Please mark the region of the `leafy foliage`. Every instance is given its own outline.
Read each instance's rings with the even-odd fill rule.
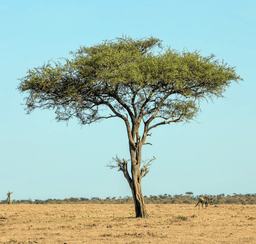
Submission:
[[[106,118],[119,117],[124,119],[127,113],[132,121],[140,116],[148,121],[158,111],[156,118],[162,119],[162,125],[175,121],[188,121],[196,115],[199,109],[199,99],[216,96],[219,98],[232,81],[243,80],[236,75],[234,67],[228,67],[226,63],[219,64],[212,53],[209,57],[202,57],[198,51],[192,53],[185,50],[180,53],[169,48],[164,51],[160,40],[152,37],[138,41],[125,37],[117,38],[116,42],[110,41],[105,41],[101,44],[90,47],[82,47],[76,52],[71,52],[73,59],[64,59],[64,62],[49,62],[41,67],[30,69],[27,76],[22,78],[18,89],[22,92],[28,91],[29,95],[26,99],[26,110],[28,114],[36,108],[47,109],[55,109],[56,119],[67,121],[74,116],[83,124],[89,124]],[[156,55],[152,52],[155,47],[159,47],[161,51]]]

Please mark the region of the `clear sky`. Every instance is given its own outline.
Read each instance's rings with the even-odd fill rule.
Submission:
[[[180,51],[185,48],[192,52],[199,48],[202,55],[207,56],[212,53],[232,66],[236,66],[236,72],[245,80],[238,84],[234,83],[225,93],[225,98],[202,103],[202,111],[194,122],[183,124],[173,124],[160,127],[154,130],[148,141],[154,146],[145,145],[143,151],[143,159],[150,159],[156,157],[148,175],[142,180],[143,195],[182,194],[191,190],[195,195],[206,194],[236,194],[256,193],[256,163],[255,159],[256,125],[256,1],[217,0],[213,1],[197,0],[121,0],[80,0],[10,1],[0,0],[0,68],[1,72],[0,83],[0,200],[6,199],[7,191],[13,191],[13,200],[82,197],[123,197],[132,195],[127,182],[122,173],[105,167],[114,156],[129,159],[128,144],[125,126],[118,118],[87,126],[80,127],[77,120],[71,120],[68,126],[63,122],[56,123],[54,111],[38,110],[27,116],[22,105],[24,96],[16,90],[21,78],[25,76],[28,69],[40,66],[51,59],[56,61],[60,57],[71,58],[68,51],[75,51],[81,46],[89,46],[124,35],[137,39],[151,36],[163,40],[163,44]]]

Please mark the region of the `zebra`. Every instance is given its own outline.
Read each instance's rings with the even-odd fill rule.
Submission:
[[[203,197],[201,196],[198,200],[198,201],[195,207],[198,205],[199,209],[200,208],[200,204],[202,205],[202,209],[204,204],[205,204],[205,208],[206,208],[208,207],[208,203],[209,204],[213,205],[213,198],[209,198],[208,196]]]

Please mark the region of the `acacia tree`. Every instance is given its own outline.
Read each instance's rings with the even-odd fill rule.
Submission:
[[[137,40],[123,36],[112,41],[104,41],[100,44],[89,47],[82,47],[72,54],[73,59],[66,59],[62,62],[47,63],[41,67],[28,70],[28,75],[22,78],[17,90],[21,92],[28,92],[25,109],[29,115],[35,108],[46,109],[55,109],[56,121],[68,121],[75,116],[82,125],[88,124],[105,119],[118,118],[122,120],[126,126],[130,156],[130,172],[127,168],[128,160],[116,158],[117,167],[122,171],[131,189],[135,206],[136,217],[146,217],[147,215],[141,188],[141,180],[148,172],[148,164],[142,166],[142,147],[147,144],[146,139],[156,127],[169,124],[173,122],[184,122],[189,121],[195,117],[200,109],[200,100],[221,96],[232,81],[243,80],[235,72],[235,67],[229,67],[224,61],[220,64],[213,54],[208,57],[203,57],[198,50],[192,53],[185,50],[180,53],[170,48],[164,49],[159,39],[153,37]],[[142,134],[139,134],[139,127],[142,127]],[[158,47],[159,53],[152,52]]]

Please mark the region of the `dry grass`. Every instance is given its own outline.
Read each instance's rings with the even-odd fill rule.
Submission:
[[[148,204],[147,209],[150,217],[146,219],[140,219],[134,218],[134,206],[130,204],[118,205],[74,204],[56,205],[58,204],[44,205],[12,204],[13,205],[0,204],[0,243],[90,243],[202,243],[256,243],[256,205],[226,205],[210,206],[206,209],[199,210],[192,205],[187,204],[159,205]]]

